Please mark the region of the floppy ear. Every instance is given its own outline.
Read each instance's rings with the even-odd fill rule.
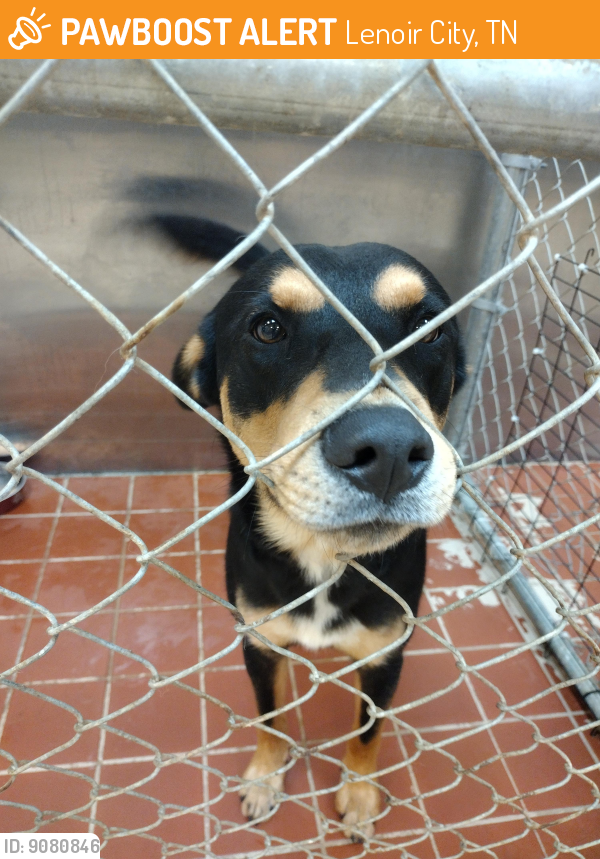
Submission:
[[[173,382],[199,404],[204,407],[219,404],[219,395],[216,375],[215,326],[214,313],[212,312],[205,317],[198,330],[184,345],[180,350],[173,366],[172,377]],[[187,408],[180,400],[182,407]]]

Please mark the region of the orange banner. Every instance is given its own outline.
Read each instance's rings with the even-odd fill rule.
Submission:
[[[366,5],[355,0],[286,0],[280,4],[269,0],[210,0],[200,3],[187,0],[88,0],[5,0],[0,15],[0,38],[3,42],[5,58],[149,58],[417,58],[586,58],[598,53],[598,34],[600,30],[600,3],[594,0],[554,14],[552,5],[539,2],[534,5],[512,0],[455,0],[447,2]]]

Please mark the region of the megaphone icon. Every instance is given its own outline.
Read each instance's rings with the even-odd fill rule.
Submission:
[[[39,43],[42,38],[41,29],[35,21],[28,17],[22,16],[17,19],[15,31],[8,37],[9,44],[16,50],[21,50],[26,44],[33,43]],[[41,15],[38,21],[42,19],[46,15]],[[49,27],[51,25],[45,25],[41,28]],[[34,7],[32,14],[36,11]]]

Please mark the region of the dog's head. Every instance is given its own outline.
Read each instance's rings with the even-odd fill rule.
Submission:
[[[281,250],[264,257],[249,267],[179,352],[174,369],[174,381],[201,405],[221,404],[224,424],[245,442],[259,461],[301,435],[334,411],[371,378],[371,349]],[[258,484],[262,526],[279,545],[290,550],[314,534],[333,551],[366,552],[384,549],[404,538],[412,529],[437,524],[449,511],[456,480],[454,460],[448,444],[416,417],[390,389],[382,385],[312,438],[263,468],[273,485]],[[451,302],[434,276],[411,256],[390,246],[368,243],[345,247],[299,246],[298,251],[334,293],[386,349],[424,325]],[[458,325],[453,318],[391,361],[386,371],[431,423],[442,429],[452,395],[464,380],[464,361]],[[241,464],[248,464],[242,452],[234,450]]]

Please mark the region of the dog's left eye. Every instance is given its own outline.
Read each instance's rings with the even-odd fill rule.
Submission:
[[[419,342],[428,344],[433,342],[437,340],[441,335],[443,330],[442,325],[432,331],[421,339]],[[416,325],[414,329],[415,331],[429,323],[434,317],[433,315],[422,318]]]
[[[278,342],[286,336],[286,332],[282,325],[273,316],[263,316],[254,322],[251,329],[252,334],[258,341],[266,344],[270,344]]]

